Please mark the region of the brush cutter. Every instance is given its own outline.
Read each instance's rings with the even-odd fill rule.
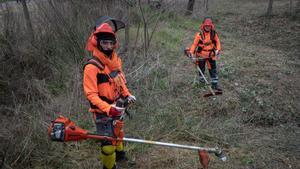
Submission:
[[[219,95],[222,95],[222,91],[214,91],[211,86],[211,85],[208,81],[203,73],[199,67],[197,63],[197,59],[198,61],[199,59],[193,56],[189,53],[188,54],[189,48],[185,48],[187,49],[184,49],[184,52],[187,57],[191,59],[192,62],[196,65],[197,69],[201,75],[204,80],[206,85],[207,85],[210,92],[211,93],[204,94],[203,98],[204,97],[207,97]]]
[[[226,161],[226,157],[221,149],[217,148],[209,148],[194,146],[185,145],[153,141],[140,139],[121,137],[112,137],[94,134],[87,131],[75,125],[75,123],[68,118],[67,118],[63,116],[59,116],[58,118],[53,121],[52,122],[49,126],[48,129],[48,134],[49,138],[53,141],[63,142],[74,141],[79,141],[89,139],[103,140],[112,141],[123,141],[137,143],[156,145],[185,149],[195,150],[198,151],[200,162],[204,169],[208,169],[209,158],[208,153],[213,153],[219,158],[223,161]]]

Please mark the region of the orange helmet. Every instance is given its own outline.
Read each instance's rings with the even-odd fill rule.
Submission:
[[[93,31],[89,37],[86,46],[86,50],[87,50],[91,52],[96,48],[97,48],[97,35],[99,35],[98,38],[101,39],[108,39],[110,38],[116,41],[115,48],[119,47],[118,46],[118,41],[117,43],[115,32],[116,32],[120,29],[125,28],[125,23],[119,20],[112,18],[108,16],[102,16],[96,20],[96,23]]]
[[[115,37],[115,33],[112,28],[108,23],[104,23],[102,24],[97,27],[95,27],[95,32],[94,30],[93,34],[96,35],[100,33],[109,33],[114,35]]]
[[[93,33],[92,31],[92,33],[89,38],[86,46],[86,50],[91,51],[93,51],[94,48],[97,47],[97,39],[99,38],[104,40],[105,39],[111,39],[115,41],[116,41],[116,37],[115,33],[112,28],[108,23],[104,23],[95,28]]]
[[[203,30],[204,30],[204,26],[210,26],[212,29],[213,31],[215,28],[215,27],[213,23],[211,18],[205,18],[203,22],[200,26],[200,29]]]

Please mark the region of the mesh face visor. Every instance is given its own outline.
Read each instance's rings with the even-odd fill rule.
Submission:
[[[100,40],[100,45],[105,45],[103,46],[111,45],[115,45],[116,43],[116,41],[114,40]]]
[[[95,27],[96,28],[102,24],[104,23],[108,23],[111,27],[112,26],[114,32],[116,32],[121,29],[124,28],[125,28],[125,23],[120,20],[115,19],[108,16],[102,16],[98,19],[97,19]]]

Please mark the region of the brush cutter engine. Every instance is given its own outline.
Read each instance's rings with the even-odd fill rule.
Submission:
[[[50,129],[51,130],[50,133],[50,139],[53,141],[58,141],[62,142],[64,141],[65,129],[64,124],[62,123],[53,123],[52,130]]]
[[[126,114],[129,118],[130,120],[132,117],[128,110],[129,105],[130,107],[130,103],[128,99],[129,98],[119,98],[116,102],[116,106],[119,107],[125,108],[125,113],[124,111],[125,115],[124,113],[120,118],[120,120],[124,120]]]
[[[49,138],[53,141],[65,142],[66,141],[76,141],[88,139],[90,135],[89,136],[88,131],[81,128],[75,125],[75,123],[68,118],[61,116],[58,117],[58,118],[53,121],[52,122],[49,126],[48,128],[48,132]],[[114,131],[117,136],[118,134],[118,138],[123,137],[125,136],[122,132],[122,124],[121,124],[124,118],[124,114],[119,120],[115,120],[115,126],[116,126]],[[129,105],[128,99],[119,99],[115,104],[119,107],[123,107],[127,108]],[[128,116],[130,115],[126,109],[125,112]],[[109,138],[104,137],[107,139]]]
[[[88,132],[85,130],[75,125],[75,123],[73,122],[68,118],[61,116],[58,117],[58,118],[53,121],[52,122],[49,126],[48,129],[48,134],[51,140],[54,141],[64,142],[67,141],[76,141],[83,140],[87,139]]]

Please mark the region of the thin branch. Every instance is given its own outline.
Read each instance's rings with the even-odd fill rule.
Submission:
[[[139,0],[138,3],[139,8],[141,13],[144,26],[144,58],[146,58],[147,48],[148,44],[147,46],[147,24],[144,14],[144,12],[141,6],[141,0]]]
[[[157,19],[154,26],[153,31],[151,33],[150,37],[148,41],[148,48],[150,45],[150,43],[154,34],[154,32],[155,32],[158,25],[158,23],[161,17],[161,14],[165,11],[163,10],[162,10],[157,18]]]

